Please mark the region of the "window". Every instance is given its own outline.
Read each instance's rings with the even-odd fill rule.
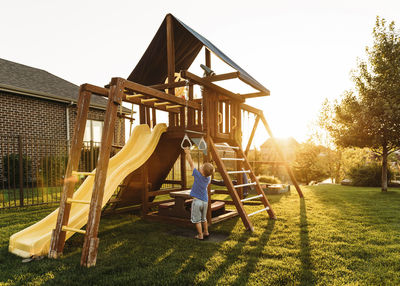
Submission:
[[[84,139],[82,140],[86,141],[101,142],[101,138],[103,129],[104,122],[103,121],[91,120],[87,120],[86,125],[84,137]]]

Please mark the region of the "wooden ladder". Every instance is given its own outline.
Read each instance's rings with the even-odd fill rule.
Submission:
[[[251,216],[266,211],[271,219],[276,219],[275,214],[257,179],[241,147],[237,144],[234,146],[223,144],[215,144],[210,137],[210,150],[213,158],[228,190],[238,212],[247,230],[253,231],[254,228],[249,218]],[[250,214],[247,214],[243,204],[246,201],[252,200],[254,199],[260,199],[264,206],[265,207]],[[256,196],[245,198],[241,198],[238,191],[239,189],[248,186],[254,186],[257,192]],[[251,182],[242,184],[241,180],[237,180],[238,184],[234,185],[230,176],[231,175],[239,175],[246,174],[250,175]],[[224,161],[237,161],[241,163],[244,169],[240,170],[228,171],[225,165]],[[228,150],[236,154],[235,158],[221,157],[217,153],[222,150]]]
[[[51,258],[57,258],[62,254],[65,243],[67,231],[84,234],[85,238],[82,250],[81,265],[89,267],[96,265],[97,252],[99,241],[97,236],[99,227],[104,191],[114,132],[114,128],[117,115],[118,106],[122,104],[123,88],[123,80],[117,79],[112,79],[109,90],[94,87],[86,84],[81,86],[79,93],[77,117],[75,124],[75,131],[72,139],[70,152],[66,170],[65,180],[61,197],[56,224],[52,232],[48,257]],[[77,172],[87,117],[90,103],[91,92],[105,96],[108,95],[108,101],[106,109],[105,117],[98,162],[95,174],[87,172]],[[71,179],[75,174],[86,175],[95,175],[92,192],[90,201],[77,200],[73,199],[75,181]],[[72,204],[89,204],[89,213],[86,226],[86,230],[74,228],[68,225]]]

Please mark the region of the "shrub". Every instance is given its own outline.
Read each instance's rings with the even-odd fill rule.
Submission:
[[[281,182],[278,178],[271,176],[261,176],[258,178],[259,182],[273,184],[280,184]]]
[[[351,168],[348,174],[351,179],[354,186],[362,186],[377,187],[381,186],[382,180],[382,166],[378,164],[374,163],[375,164],[362,165],[355,167]],[[390,181],[391,173],[389,169],[388,170],[388,182]]]
[[[11,188],[15,188],[19,187],[20,183],[20,168],[19,170],[20,159],[19,154],[13,153],[3,157],[4,179],[8,187],[9,184]],[[23,185],[27,184],[32,182],[33,178],[32,177],[32,160],[25,155],[22,156],[22,160],[23,174],[22,172],[23,180]]]
[[[41,185],[49,187],[52,186],[56,186],[61,184],[62,178],[65,174],[67,163],[68,158],[65,156],[50,155],[42,158],[41,157],[39,171],[39,176],[38,180]]]

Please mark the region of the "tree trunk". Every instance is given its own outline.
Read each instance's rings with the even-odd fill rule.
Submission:
[[[385,145],[383,146],[382,159],[382,178],[381,191],[383,192],[387,192],[388,183],[387,178],[387,161],[388,153],[387,146]]]

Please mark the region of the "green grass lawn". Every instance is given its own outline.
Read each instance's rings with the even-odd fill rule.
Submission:
[[[361,188],[324,185],[303,188],[305,199],[301,201],[293,189],[290,195],[268,196],[279,219],[270,221],[264,213],[251,217],[256,229],[254,233],[246,232],[239,218],[232,219],[211,227],[211,233],[229,234],[227,241],[216,243],[196,240],[168,234],[175,227],[159,223],[147,222],[132,214],[122,214],[102,218],[99,235],[100,243],[97,266],[89,269],[79,267],[83,237],[77,234],[67,241],[63,258],[56,260],[44,259],[23,264],[20,257],[8,253],[8,240],[10,235],[26,227],[48,214],[54,207],[33,207],[0,211],[0,277],[1,285],[199,285],[388,285],[400,285],[400,189],[392,189],[383,195],[378,188]],[[245,207],[251,212],[262,206],[253,205]]]

